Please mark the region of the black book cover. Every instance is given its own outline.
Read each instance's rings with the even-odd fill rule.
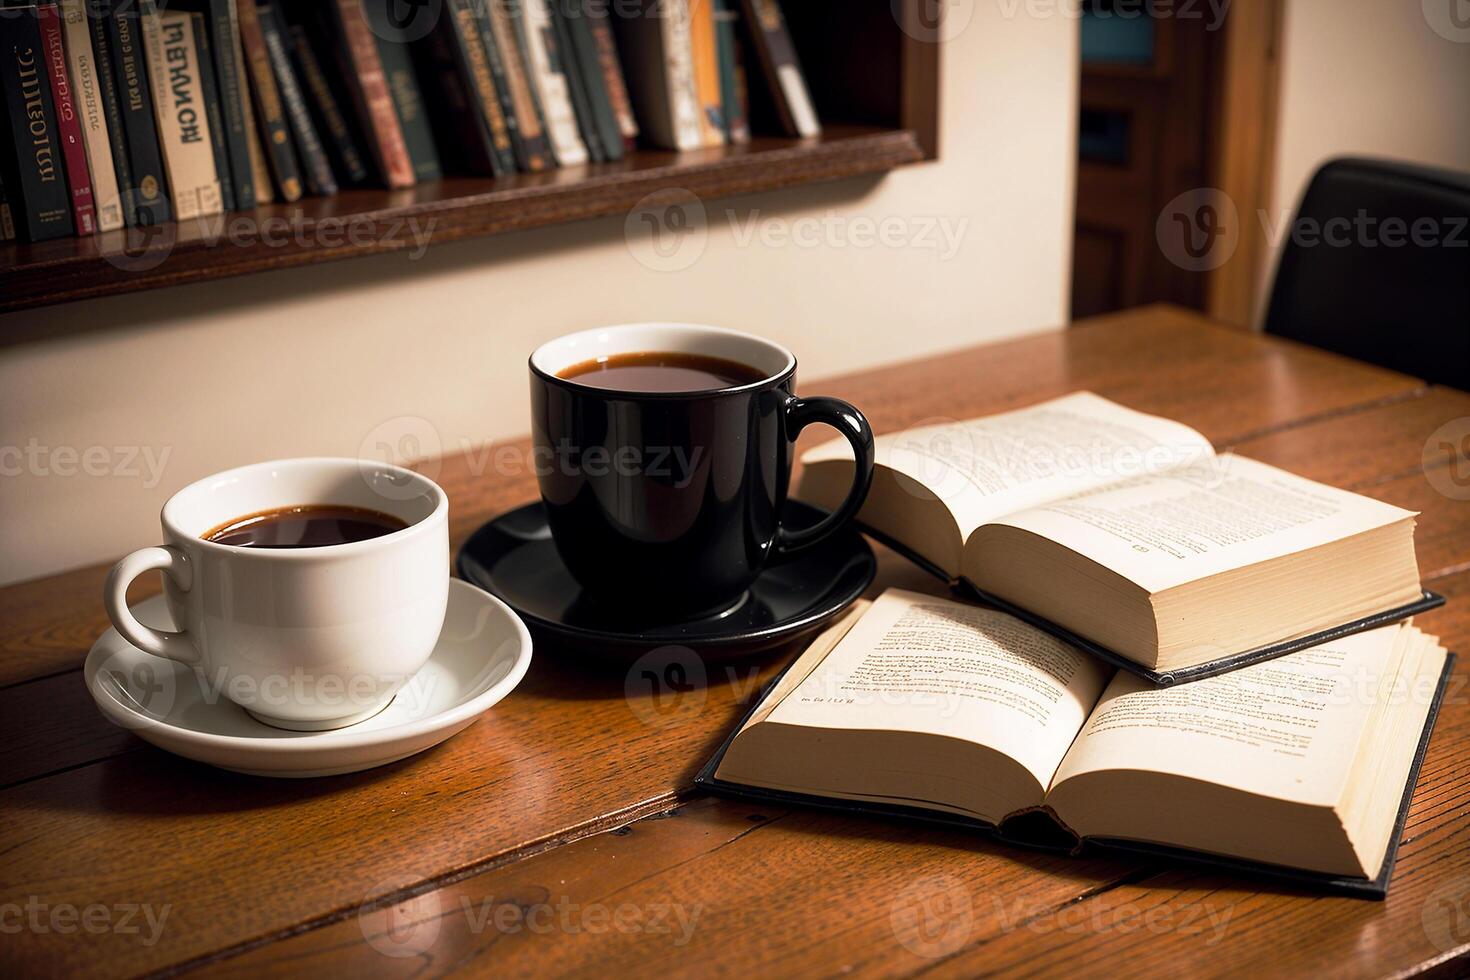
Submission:
[[[340,77],[333,78],[325,71],[314,47],[314,38],[322,37],[323,23],[296,19],[299,8],[283,8],[282,13],[287,17],[289,39],[298,77],[318,132],[340,182],[350,185],[360,185],[368,182],[373,174],[370,158],[360,135],[355,127],[353,113],[346,107],[350,105],[350,96],[340,85]]]
[[[249,147],[248,120],[245,100],[249,98],[241,63],[235,57],[240,43],[237,21],[232,0],[168,0],[177,7],[198,13],[204,18],[210,57],[207,62],[213,69],[213,87],[216,93],[227,162],[217,166],[226,209],[231,209],[230,200],[240,209],[251,209],[257,204]],[[217,125],[211,117],[211,127]]]
[[[133,211],[127,204],[134,183],[122,113],[122,108],[110,46],[106,13],[100,7],[101,0],[89,0],[84,10],[92,40],[98,90],[103,112],[105,116],[111,155],[118,184],[124,222],[130,227],[136,223]]]
[[[263,38],[293,141],[304,169],[308,191],[315,195],[337,194],[338,186],[329,161],[312,119],[287,46],[284,21],[275,3],[257,2],[256,6]]]
[[[471,0],[448,0],[451,16],[447,18],[452,29],[455,52],[464,78],[478,110],[476,116],[490,135],[491,158],[496,176],[515,174],[516,165],[508,121],[505,115]]]
[[[582,82],[590,114],[590,122],[596,130],[598,142],[608,160],[620,160],[623,155],[623,139],[607,88],[597,43],[588,20],[587,6],[584,0],[551,0],[554,18],[558,19],[565,29],[568,40],[568,62],[576,64],[577,74]]]
[[[11,216],[18,239],[34,242],[72,235],[74,230],[69,191],[46,60],[34,3],[21,6],[8,4],[0,12],[0,86],[5,102],[6,134],[3,157],[3,178],[11,205]]]
[[[436,180],[442,177],[443,171],[405,30],[395,25],[389,7],[400,0],[369,0],[364,5],[364,13],[375,37],[380,59],[416,178],[421,181]]]
[[[559,8],[559,0],[547,0],[549,17],[560,66],[567,79],[570,98],[580,134],[592,162],[602,162],[610,159],[608,152],[603,146],[597,120],[567,24]],[[620,145],[614,149],[621,153]]]
[[[263,147],[283,200],[289,203],[299,200],[302,195],[302,179],[300,163],[291,138],[291,127],[276,78],[268,45],[265,36],[265,19],[256,0],[237,0],[238,23],[249,82],[249,90],[253,99]]]
[[[921,822],[972,830],[1005,843],[1035,849],[1079,855],[1092,850],[1127,853],[1299,885],[1324,892],[1380,900],[1386,896],[1413,793],[1457,656],[1450,652],[1434,692],[1408,773],[1390,842],[1378,875],[1373,879],[1327,874],[1197,852],[1169,846],[1111,839],[1091,838],[1080,840],[1043,813],[1036,810],[1007,820],[1000,825],[917,807],[860,802],[748,786],[718,779],[715,773],[738,732],[790,669],[790,664],[763,689],[694,779],[695,787],[724,796]]]
[[[139,8],[145,0],[95,0],[102,9],[122,124],[125,134],[131,181],[120,188],[124,210],[129,216],[129,224],[147,226],[159,224],[172,219],[161,148],[159,141]]]
[[[495,36],[489,9],[490,0],[470,0],[470,5],[494,83],[494,87],[509,134],[517,169],[527,169],[526,164],[528,150],[523,140],[505,60]]]
[[[424,37],[412,46],[412,51],[427,93],[426,106],[443,164],[448,171],[480,175],[496,175],[493,137],[480,109],[473,81],[460,49],[453,20],[454,15],[446,0],[445,9]]]
[[[216,170],[219,178],[223,211],[233,211],[237,205],[232,181],[228,177],[230,170],[229,154],[222,109],[216,77],[215,63],[207,17],[194,11],[191,15],[198,61],[201,91],[208,121]]]
[[[12,240],[16,237],[16,233],[11,206],[4,182],[4,167],[0,165],[0,241],[7,241]]]

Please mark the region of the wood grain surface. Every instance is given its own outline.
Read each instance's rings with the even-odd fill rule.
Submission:
[[[302,782],[243,777],[172,757],[103,722],[82,686],[79,665],[106,623],[99,604],[103,566],[0,589],[0,930],[0,963],[28,975],[172,972],[440,975],[463,968],[502,975],[627,972],[817,974],[1115,973],[1119,967],[1204,973],[1317,971],[1360,976],[1455,970],[1470,946],[1470,690],[1461,664],[1424,768],[1388,901],[1329,899],[1250,881],[1111,857],[1074,860],[1003,847],[959,832],[691,796],[691,778],[759,688],[794,651],[779,651],[760,663],[701,664],[706,682],[676,696],[641,685],[625,664],[541,651],[518,690],[458,737],[422,755],[367,773]],[[853,399],[881,432],[936,418],[968,418],[1082,388],[1193,424],[1221,446],[1421,511],[1417,550],[1427,586],[1450,594],[1450,604],[1420,621],[1464,652],[1470,644],[1470,488],[1458,493],[1460,470],[1428,439],[1443,423],[1470,416],[1470,397],[1300,346],[1222,328],[1173,308],[1153,307],[1099,319],[1081,327],[801,386],[804,392]],[[423,464],[450,492],[455,545],[493,514],[535,498],[530,470],[502,464],[527,450],[518,439],[492,468],[485,453],[457,454]],[[911,565],[880,548],[879,587],[939,588]],[[116,920],[131,906],[165,916],[155,936],[140,910],[126,930]],[[66,920],[92,909],[94,929]]]

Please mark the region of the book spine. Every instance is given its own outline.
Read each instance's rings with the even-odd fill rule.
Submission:
[[[4,167],[0,167],[0,241],[10,241],[16,239],[16,232],[11,204],[7,194],[3,177]]]
[[[198,74],[202,103],[205,109],[208,123],[211,150],[219,183],[222,207],[226,212],[236,209],[233,182],[227,179],[230,165],[226,134],[227,125],[223,117],[212,48],[210,23],[203,13],[193,12],[190,16],[195,48],[194,56]]]
[[[746,19],[780,123],[788,136],[813,137],[820,135],[821,128],[809,95],[778,0],[744,0]]]
[[[132,177],[132,186],[123,190],[125,208],[131,215],[130,224],[149,226],[159,224],[171,218],[162,152],[159,142],[140,15],[142,0],[109,0],[107,21],[108,37]]]
[[[504,61],[493,28],[490,13],[490,0],[470,0],[477,31],[484,51],[496,94],[510,139],[517,168],[524,170],[526,153],[520,130],[520,122],[517,117],[515,100],[512,95]]]
[[[537,172],[548,169],[553,165],[548,141],[531,91],[528,69],[524,61],[505,0],[485,0],[489,17],[488,24],[493,42],[499,51],[506,83],[505,87],[516,121],[518,160],[522,170]]]
[[[249,135],[254,122],[249,110],[244,63],[241,55],[237,15],[233,0],[206,0],[207,34],[205,40],[209,47],[222,125],[222,136],[226,149],[226,163],[220,173],[222,188],[234,203],[226,208],[250,209],[256,205],[255,175],[251,164]]]
[[[623,137],[613,110],[601,61],[588,17],[580,0],[555,0],[555,13],[563,27],[569,42],[567,47],[575,61],[576,71],[581,80],[591,125],[595,130],[597,144],[606,160],[617,160],[622,158],[624,151]]]
[[[159,141],[164,157],[176,220],[187,220],[220,212],[223,205],[200,83],[191,15],[176,9],[160,15],[149,0],[144,1],[139,15],[151,77]]]
[[[366,9],[377,43],[378,53],[416,180],[422,181],[439,179],[443,172],[414,67],[412,54],[400,30],[393,22],[390,7],[400,0],[366,0]]]
[[[37,6],[37,17],[46,59],[57,123],[57,136],[62,148],[72,206],[74,228],[78,236],[92,235],[96,230],[95,205],[82,129],[73,87],[70,80],[63,40],[63,23],[60,10],[54,0],[49,0]]]
[[[103,103],[99,87],[98,71],[83,0],[62,0],[61,5],[65,52],[67,57],[68,75],[72,85],[92,189],[96,229],[99,233],[123,228],[122,208]]]
[[[635,148],[639,130],[619,58],[611,26],[608,22],[606,10],[598,13],[585,3],[582,7],[597,53],[598,63],[609,105],[621,136],[623,148],[628,152]]]
[[[292,48],[301,81],[318,125],[318,130],[345,182],[351,185],[362,184],[370,178],[368,162],[354,132],[311,44],[310,36],[304,26],[295,23],[289,29]]]
[[[273,69],[256,0],[237,0],[237,9],[242,44],[249,69],[250,86],[259,120],[264,150],[276,177],[276,185],[285,201],[294,202],[303,196],[300,166],[290,136],[290,125],[286,117]]]
[[[441,148],[451,168],[474,174],[494,174],[492,138],[472,87],[473,83],[460,55],[452,9],[446,4],[443,17],[437,20],[417,50],[423,62],[423,72],[431,91],[427,104],[435,131],[441,138]]]
[[[58,136],[54,102],[48,78],[47,63],[36,6],[7,9],[0,21],[0,86],[5,102],[7,128],[6,177],[12,215],[18,239],[34,242],[71,235],[74,230],[61,144]]]
[[[112,58],[107,12],[94,1],[84,11],[86,16],[96,67],[95,76],[115,179],[118,186],[118,208],[124,225],[135,225],[135,216],[131,206],[134,183],[122,112],[121,97],[117,87],[115,67]]]
[[[528,65],[553,153],[559,164],[565,166],[582,164],[588,160],[588,151],[580,135],[568,77],[560,48],[545,0],[521,0],[518,23],[523,32]]]
[[[715,19],[714,0],[690,0],[690,29],[692,66],[704,146],[723,146],[726,141],[726,126],[721,98],[719,52]]]
[[[278,8],[274,3],[256,3],[263,37],[294,142],[310,193],[318,196],[337,193],[338,187],[324,148],[313,123],[285,42],[284,25]]]
[[[694,68],[691,13],[688,0],[668,0],[666,7],[667,16],[662,19],[665,78],[672,119],[676,149],[683,150],[696,149],[705,145],[705,131]]]
[[[492,138],[492,160],[497,176],[516,173],[516,166],[509,124],[504,114],[474,12],[468,0],[450,0],[455,30],[455,39],[478,98],[479,107]]]
[[[361,0],[333,0],[356,81],[354,92],[359,101],[358,106],[377,163],[389,188],[410,187],[416,182],[413,167],[372,31],[364,14]]]
[[[738,26],[739,16],[733,5],[734,0],[716,0],[716,28],[717,32],[721,95],[727,140],[734,145],[750,143],[751,136],[744,71],[741,63]]]

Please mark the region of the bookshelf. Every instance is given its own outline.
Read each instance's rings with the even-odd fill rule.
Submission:
[[[357,189],[149,229],[147,235],[125,231],[36,243],[0,242],[0,313],[61,303],[181,285],[418,247],[404,226],[412,218],[421,230],[433,218],[430,245],[626,213],[656,191],[688,191],[704,201],[844,178],[877,174],[937,156],[939,46],[916,27],[924,0],[852,4],[843,0],[804,0],[785,4],[788,21],[824,130],[822,137],[804,140],[767,136],[756,113],[756,136],[750,144],[678,153],[640,148],[620,161],[497,178],[450,177],[403,190]]]

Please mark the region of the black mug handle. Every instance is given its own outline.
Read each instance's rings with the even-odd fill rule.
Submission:
[[[875,453],[873,434],[867,420],[857,408],[842,400],[828,397],[804,399],[792,396],[785,405],[787,439],[794,443],[805,426],[815,423],[824,423],[838,430],[849,442],[854,452],[855,468],[853,483],[847,497],[833,513],[809,528],[792,531],[783,526],[779,528],[775,548],[777,555],[786,555],[821,541],[842,527],[855,517],[865,500],[873,478]]]

